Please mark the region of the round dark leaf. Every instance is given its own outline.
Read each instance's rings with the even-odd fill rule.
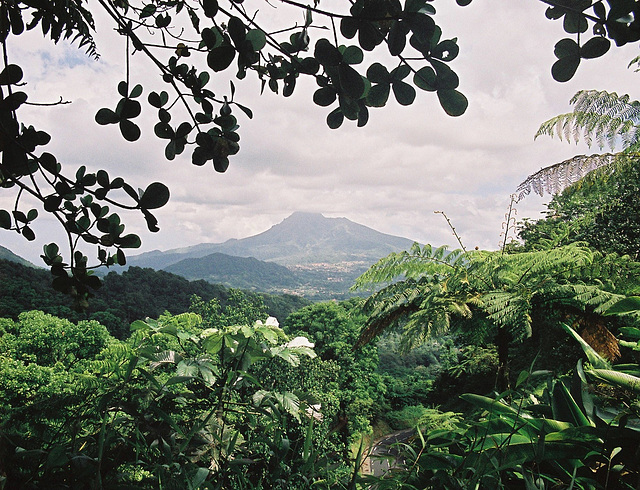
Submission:
[[[419,88],[423,90],[430,91],[436,91],[436,73],[432,68],[427,66],[428,67],[424,67],[417,71],[413,78],[413,83]]]
[[[154,127],[154,132],[157,137],[163,139],[172,139],[175,137],[175,133],[173,129],[169,124],[162,122],[158,122]]]
[[[23,77],[23,72],[20,66],[13,64],[8,64],[5,68],[0,74],[0,85],[14,85],[18,83]]]
[[[6,229],[10,229],[11,227],[12,220],[11,219],[11,215],[5,210],[0,210],[0,228]]]
[[[236,50],[231,44],[224,44],[211,50],[207,57],[207,63],[210,68],[215,71],[218,72],[222,71],[229,67],[235,58]]]
[[[335,89],[329,86],[327,87],[323,87],[319,89],[314,93],[313,98],[314,103],[320,106],[326,107],[334,103],[336,99],[337,95]]]
[[[102,108],[97,112],[95,116],[95,120],[98,124],[102,125],[113,124],[118,123],[120,119],[116,113],[110,109],[106,108]]]
[[[454,40],[445,40],[440,43],[432,50],[431,55],[434,58],[447,62],[451,61],[457,57],[459,53],[459,47]]]
[[[126,98],[128,94],[128,85],[126,81],[120,81],[118,85],[118,92],[121,96]]]
[[[338,68],[339,74],[340,89],[348,96],[353,99],[359,99],[364,94],[365,84],[361,75],[355,70],[348,65],[344,64],[340,64]]]
[[[360,110],[358,115],[357,124],[358,127],[362,127],[366,125],[369,119],[369,112],[366,106],[362,105],[361,104]]]
[[[580,51],[580,47],[578,45],[573,39],[566,38],[557,42],[554,48],[554,53],[557,58],[561,59],[566,57],[570,57],[579,56]]]
[[[120,114],[121,118],[128,119],[132,119],[140,115],[141,111],[141,106],[139,102],[134,100],[128,99],[121,99],[116,110],[116,114]]]
[[[392,84],[392,89],[394,93],[396,99],[399,104],[404,105],[411,105],[414,101],[416,96],[416,92],[414,88],[410,85],[405,82],[401,81],[397,81]]]
[[[363,51],[357,46],[348,46],[342,54],[344,62],[351,65],[358,64],[362,62],[364,58]]]
[[[378,45],[383,42],[384,38],[383,34],[370,22],[362,22],[359,31],[358,37],[358,41],[363,50],[372,51]]]
[[[213,19],[216,15],[218,12],[218,4],[217,0],[204,0],[202,4],[203,6],[204,13],[208,18]]]
[[[162,207],[168,202],[170,195],[169,189],[163,183],[155,182],[148,186],[140,198],[139,202],[139,206],[144,209],[156,209]]]
[[[314,55],[316,59],[321,65],[326,66],[337,66],[342,60],[342,56],[338,49],[333,45],[326,39],[319,39],[316,44],[314,51]]]
[[[366,100],[367,104],[372,107],[384,107],[388,99],[390,91],[390,83],[380,83],[382,84],[373,85],[367,95]]]
[[[453,117],[463,115],[468,106],[468,100],[463,94],[455,90],[438,90],[437,95],[441,105],[447,114]]]
[[[148,96],[148,100],[149,104],[157,108],[163,107],[162,106],[162,102],[160,96],[157,92],[151,92]]]
[[[132,90],[129,96],[131,98],[136,98],[140,96],[142,94],[143,90],[143,89],[142,85],[138,84],[132,89]]]
[[[226,172],[229,166],[229,161],[227,157],[217,157],[213,159],[213,162],[214,168],[217,172],[222,173]]]
[[[560,59],[553,64],[551,71],[554,79],[559,82],[565,82],[570,80],[576,72],[581,60],[579,55],[572,56],[567,56]]]
[[[470,4],[472,0],[456,0],[456,3],[460,6],[466,6]]]
[[[136,141],[140,138],[141,132],[140,128],[136,124],[131,121],[127,119],[124,119],[119,122],[119,127],[123,137],[128,141],[132,142]]]
[[[62,197],[56,195],[52,195],[45,198],[43,203],[45,211],[49,212],[53,212],[59,209],[60,205],[62,201]]]
[[[390,78],[394,81],[398,80],[402,80],[408,76],[411,72],[411,68],[407,65],[403,64],[393,69],[390,74]]]
[[[327,117],[327,124],[331,129],[335,129],[339,128],[342,124],[344,120],[344,116],[341,110],[338,108],[331,112]]]
[[[139,248],[141,245],[141,240],[138,235],[133,234],[129,234],[122,237],[117,240],[117,244],[122,248]]]
[[[590,39],[581,47],[580,52],[580,57],[587,59],[595,58],[603,56],[610,48],[611,42],[607,39],[603,37],[595,37]]]
[[[449,90],[456,89],[459,84],[459,79],[457,75],[449,66],[444,63],[434,60],[432,60],[432,64],[435,69],[436,75],[436,88],[439,89]]]
[[[388,40],[387,42],[389,51],[392,56],[396,56],[402,53],[406,45],[406,35],[408,34],[408,30],[404,27],[400,21],[394,21],[388,35]]]
[[[35,234],[31,228],[27,226],[26,226],[21,229],[21,233],[28,241],[32,241],[36,238]]]
[[[194,149],[192,156],[192,164],[198,166],[203,166],[207,161],[213,157],[211,151],[199,146]]]
[[[376,62],[371,65],[368,69],[366,73],[368,79],[373,83],[389,83],[390,79],[389,73],[386,67],[380,63]]]
[[[265,47],[266,43],[266,35],[262,30],[258,29],[252,29],[247,32],[246,39],[250,43],[253,50],[257,52],[261,50]]]
[[[118,249],[116,253],[117,264],[122,266],[125,265],[126,265],[126,257],[124,252],[120,249]]]
[[[175,140],[171,140],[167,145],[165,148],[165,156],[168,160],[172,160],[176,158],[175,157],[177,153],[177,149]]]
[[[19,108],[27,99],[27,94],[23,92],[16,92],[9,95],[0,101],[0,109],[8,111],[13,111]]]
[[[341,19],[340,26],[340,30],[343,36],[348,39],[352,39],[356,34],[358,32],[358,28],[359,24],[358,20],[351,17],[346,17]]]

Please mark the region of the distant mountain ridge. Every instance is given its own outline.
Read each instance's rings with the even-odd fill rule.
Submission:
[[[357,277],[379,259],[391,253],[409,249],[414,242],[408,239],[382,233],[344,218],[325,218],[322,214],[297,212],[260,234],[241,239],[232,239],[222,243],[202,244],[163,252],[155,251],[128,257],[128,265],[164,270],[184,277],[191,280],[200,279],[233,287],[273,293],[293,293],[316,299],[341,299],[350,296],[349,289]]]
[[[15,262],[25,266],[34,268],[38,268],[38,266],[23,258],[16,254],[10,250],[0,245],[0,259],[6,260],[11,262]]]
[[[252,257],[286,266],[296,266],[323,263],[361,262],[369,265],[390,253],[410,248],[413,240],[382,233],[344,218],[326,218],[320,213],[295,212],[280,223],[259,234],[241,239],[232,239],[222,243],[204,244],[161,252],[154,251],[128,257],[128,263],[132,265],[157,269],[163,269],[182,260],[190,258],[202,258],[215,252],[240,257]]]

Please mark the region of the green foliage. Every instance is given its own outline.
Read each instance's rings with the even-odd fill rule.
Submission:
[[[16,320],[21,312],[35,309],[76,322],[86,319],[96,320],[107,328],[112,336],[122,339],[129,336],[129,325],[136,319],[149,317],[157,318],[166,311],[176,314],[190,309],[192,296],[196,295],[206,302],[217,298],[222,308],[232,308],[238,296],[229,289],[202,281],[188,281],[181,277],[162,271],[132,267],[120,274],[113,272],[103,278],[103,287],[97,291],[86,311],[76,311],[67,296],[50,290],[50,275],[46,270],[28,267],[12,262],[0,260],[0,281],[2,285],[2,294],[0,298],[0,316]],[[280,319],[286,318],[289,313],[311,303],[301,297],[289,295],[270,295],[245,292],[248,301],[258,304],[262,301],[266,304],[267,314]]]
[[[381,377],[376,371],[378,358],[375,346],[367,346],[361,349],[353,350],[363,319],[357,316],[350,303],[343,303],[319,303],[302,309],[290,315],[284,325],[285,331],[291,336],[304,336],[314,343],[318,358],[304,364],[296,371],[283,373],[283,377],[294,379],[306,378],[308,373],[314,373],[312,379],[316,379],[318,383],[304,383],[305,389],[309,389],[322,406],[323,417],[328,429],[332,427],[338,429],[337,435],[342,439],[335,443],[342,446],[342,450],[347,452],[358,436],[371,432],[371,420],[379,413],[381,398],[385,392]]]
[[[241,325],[202,329],[200,316],[191,313],[133,322],[133,334],[127,345],[113,340],[100,353],[82,351],[93,358],[66,367],[59,361],[52,367],[12,358],[19,340],[8,331],[18,329],[11,320],[2,320],[2,328],[0,422],[2,442],[2,473],[7,487],[68,485],[101,488],[152,488],[160,486],[174,488],[278,488],[286,483],[288,488],[308,488],[317,481],[321,488],[344,488],[340,482],[349,478],[349,470],[343,466],[333,467],[334,459],[310,438],[314,419],[306,417],[310,404],[303,392],[263,388],[259,379],[251,374],[252,366],[276,361],[296,367],[303,358],[313,360],[315,353],[301,342],[290,342],[279,327],[257,321],[253,326]],[[57,322],[53,318],[36,312],[23,315],[22,321],[26,332]],[[44,359],[41,344],[28,337],[21,357]],[[57,320],[61,326],[70,328],[67,321]],[[86,341],[97,336],[87,332]],[[60,348],[50,343],[56,353]]]

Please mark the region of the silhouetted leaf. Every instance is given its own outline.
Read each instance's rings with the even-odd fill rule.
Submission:
[[[124,119],[119,122],[119,126],[122,136],[128,141],[132,142],[138,140],[141,134],[141,130],[136,124],[131,121],[127,119]]]
[[[447,114],[451,116],[459,116],[465,113],[468,106],[468,100],[463,94],[455,90],[448,90],[438,90],[437,94],[441,105]]]
[[[118,123],[120,119],[116,113],[110,109],[106,108],[102,108],[96,113],[95,120],[98,124],[102,125],[113,124]]]
[[[156,182],[148,186],[140,198],[139,202],[139,206],[144,209],[156,209],[165,205],[168,201],[170,197],[170,192],[166,185]]]
[[[9,64],[4,68],[0,74],[0,85],[14,85],[21,81],[23,77],[23,72],[20,66],[13,64]]]

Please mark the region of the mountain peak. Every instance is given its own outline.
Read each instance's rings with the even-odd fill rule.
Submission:
[[[307,221],[310,220],[314,220],[327,219],[321,213],[313,212],[297,211],[293,213],[283,221],[287,221],[291,220],[294,221],[303,220]]]

